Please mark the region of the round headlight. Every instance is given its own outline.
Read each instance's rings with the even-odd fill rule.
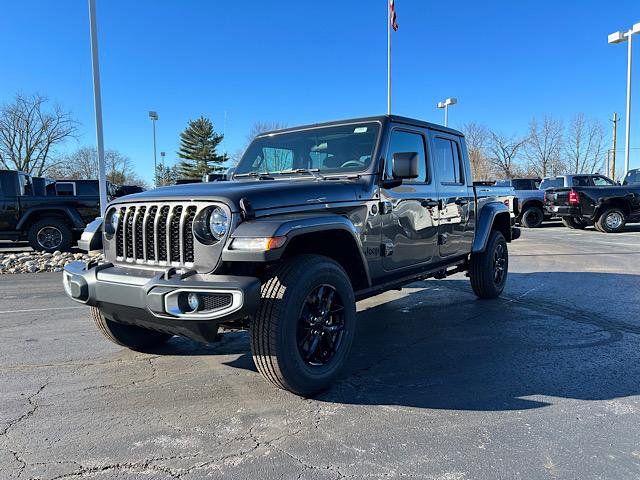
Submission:
[[[108,235],[113,235],[116,233],[118,226],[120,217],[120,213],[118,209],[113,209],[108,212],[106,216],[105,227],[105,233]]]
[[[218,240],[222,239],[226,234],[228,230],[229,226],[229,219],[226,213],[223,209],[219,207],[215,207],[211,213],[209,217],[209,228],[213,236]]]

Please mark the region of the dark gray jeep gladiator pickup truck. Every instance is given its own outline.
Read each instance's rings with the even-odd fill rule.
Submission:
[[[107,207],[103,236],[105,259],[103,263],[71,262],[64,270],[64,287],[70,298],[89,306],[98,329],[111,341],[135,350],[153,350],[176,334],[206,343],[215,340],[221,327],[249,328],[253,356],[259,372],[276,386],[306,397],[327,388],[340,372],[349,353],[355,331],[356,301],[417,280],[466,272],[478,298],[495,298],[505,289],[508,267],[507,244],[520,236],[500,190],[473,186],[464,136],[460,132],[437,125],[398,116],[379,116],[298,127],[261,134],[250,144],[229,181],[167,187],[119,198]]]

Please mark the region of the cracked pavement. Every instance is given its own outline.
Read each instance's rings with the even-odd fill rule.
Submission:
[[[256,374],[245,332],[226,333],[220,342],[206,346],[176,337],[155,354],[134,353],[107,342],[92,325],[86,308],[64,298],[60,274],[10,275],[0,277],[0,479],[150,479],[249,478],[272,479],[410,478],[449,480],[508,478],[626,479],[640,476],[640,227],[619,235],[572,231],[554,225],[536,230],[525,230],[521,239],[510,246],[510,277],[506,294],[497,301],[476,301],[465,276],[422,282],[359,303],[358,332],[346,374],[331,390],[315,399],[304,399],[274,388]]]

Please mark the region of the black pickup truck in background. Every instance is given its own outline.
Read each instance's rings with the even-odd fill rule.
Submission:
[[[584,228],[592,223],[598,231],[609,233],[621,232],[626,224],[640,221],[640,184],[629,184],[621,186],[617,185],[597,186],[576,186],[569,188],[552,188],[545,191],[545,209],[561,218],[566,227],[573,228]]]
[[[99,215],[99,196],[93,188],[85,186],[83,182],[72,181],[66,182],[52,182],[47,179],[33,179],[30,175],[16,171],[0,170],[0,239],[17,241],[27,239],[34,250],[50,252],[69,250],[79,237],[86,224]]]
[[[76,243],[86,226],[100,215],[99,200],[99,187],[98,180],[56,180],[45,177],[33,177],[23,172],[7,170],[0,170],[0,240],[22,241],[26,239],[34,250],[52,252],[57,250],[67,251]],[[144,191],[142,187],[135,185],[115,185],[107,182],[107,194],[108,200]]]

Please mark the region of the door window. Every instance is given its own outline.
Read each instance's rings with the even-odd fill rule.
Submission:
[[[417,178],[413,179],[407,179],[402,183],[427,183],[427,172],[426,154],[423,135],[399,130],[394,130],[391,134],[387,165],[387,177],[392,179],[392,161],[394,153],[409,152],[417,152],[419,159],[419,173]]]
[[[457,143],[449,139],[440,137],[435,137],[435,159],[441,184],[464,184],[464,177]]]

